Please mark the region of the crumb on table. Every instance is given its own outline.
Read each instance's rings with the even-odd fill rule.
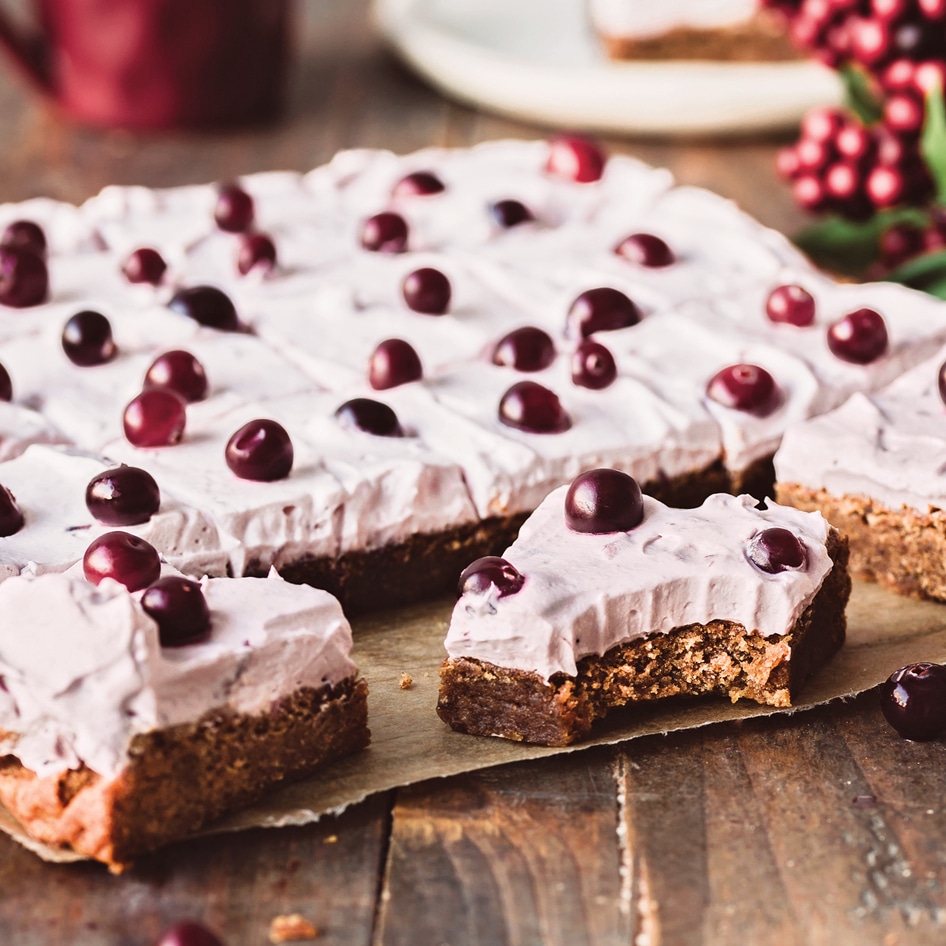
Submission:
[[[405,690],[407,689],[411,689],[413,685],[413,678],[409,673],[405,672],[400,675],[399,684],[400,688]]]
[[[269,936],[270,942],[275,944],[292,941],[311,940],[319,936],[319,930],[299,913],[275,916],[270,925]]]

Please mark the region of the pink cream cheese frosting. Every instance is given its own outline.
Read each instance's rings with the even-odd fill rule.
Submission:
[[[665,633],[683,625],[719,620],[741,623],[749,632],[769,636],[786,634],[813,599],[833,566],[825,546],[829,526],[819,513],[806,513],[769,502],[766,509],[756,509],[756,500],[748,496],[713,495],[697,510],[677,510],[645,496],[643,522],[631,531],[597,535],[574,532],[566,525],[564,508],[567,486],[553,491],[523,526],[519,537],[503,556],[526,578],[519,592],[501,598],[495,585],[484,592],[463,594],[455,606],[445,644],[448,656],[473,658],[504,667],[533,672],[546,679],[559,672],[574,676],[581,657],[602,654],[616,646],[656,632]],[[746,555],[746,543],[759,532],[774,527],[789,529],[806,549],[806,568],[769,574],[756,567]]]

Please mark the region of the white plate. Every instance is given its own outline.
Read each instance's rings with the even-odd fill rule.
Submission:
[[[808,107],[841,101],[841,86],[835,73],[812,62],[759,63],[663,62],[610,62],[597,44],[585,16],[584,0],[375,0],[374,17],[383,34],[411,67],[444,92],[463,101],[515,117],[563,128],[599,132],[647,134],[741,133],[794,127]]]

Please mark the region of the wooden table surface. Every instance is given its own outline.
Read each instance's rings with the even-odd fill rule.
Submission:
[[[0,943],[150,946],[168,924],[184,917],[200,919],[220,932],[229,946],[264,944],[273,916],[300,912],[320,928],[319,944],[403,946],[657,944],[885,946],[946,943],[946,744],[917,745],[899,739],[882,720],[875,692],[853,701],[800,715],[715,727],[436,781],[380,796],[314,826],[212,837],[173,845],[118,878],[93,865],[52,866],[0,836]],[[109,183],[168,185],[203,182],[266,169],[310,169],[343,147],[367,146],[406,151],[433,144],[464,145],[499,136],[538,137],[546,132],[448,103],[401,68],[370,30],[365,0],[308,0],[290,106],[284,121],[268,129],[213,135],[147,137],[79,130],[57,123],[6,69],[0,70],[0,202],[43,194],[79,202]],[[790,231],[802,221],[772,169],[778,140],[706,142],[609,141],[608,147],[672,168],[680,181],[710,187],[735,199],[766,223]]]

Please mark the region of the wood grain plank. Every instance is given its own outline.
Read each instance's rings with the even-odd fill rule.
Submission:
[[[259,946],[265,942],[272,917],[298,911],[320,929],[319,946],[366,946],[371,942],[380,872],[386,854],[390,796],[379,796],[343,814],[304,828],[253,831],[201,838],[173,845],[143,860],[121,876],[110,876],[104,868],[90,863],[55,865],[46,863],[5,837],[0,837],[0,942],[28,946],[81,942],[85,946],[140,946],[154,942],[165,928],[184,917],[198,919],[223,935],[228,946]]]
[[[631,942],[630,918],[621,878],[622,857],[615,781],[610,752],[593,751],[537,764],[507,766],[439,783],[428,783],[400,792],[393,813],[391,844],[375,946],[448,943],[452,946],[522,946],[526,944],[615,946]]]

